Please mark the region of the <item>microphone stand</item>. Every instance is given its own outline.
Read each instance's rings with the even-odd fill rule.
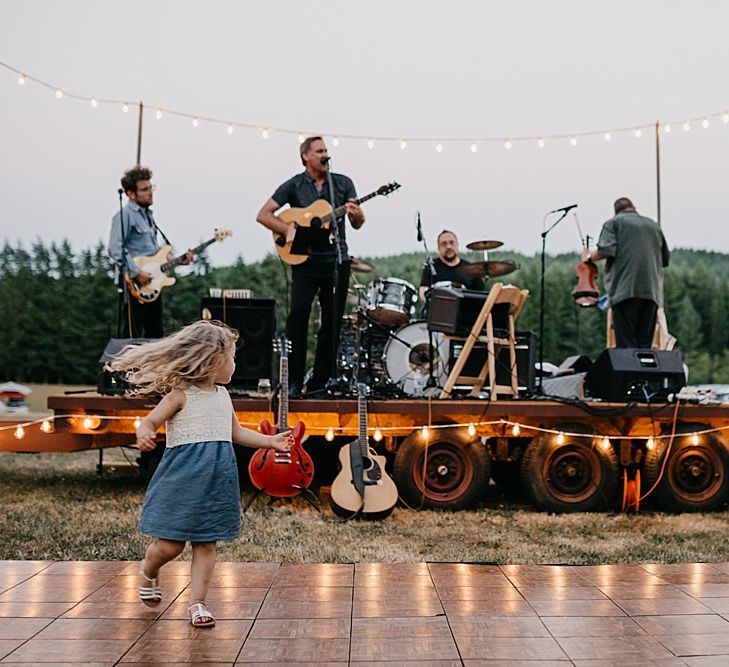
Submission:
[[[435,351],[433,341],[433,333],[427,323],[426,317],[426,325],[428,330],[429,352],[428,356],[429,376],[426,384],[426,388],[431,388],[436,387],[436,383],[434,373],[434,357]],[[426,262],[429,268],[431,278],[430,285],[431,290],[435,282],[436,274],[433,258],[427,246],[427,242],[422,232],[419,211],[418,213],[417,226],[418,236],[418,240],[422,242],[427,257]],[[429,311],[429,302],[430,296],[426,293],[426,307]]]
[[[333,273],[332,304],[332,365],[329,371],[329,378],[326,383],[329,384],[336,371],[337,356],[338,348],[337,334],[341,323],[340,319],[341,315],[338,311],[337,305],[338,301],[338,283],[340,266],[343,262],[342,251],[340,245],[338,220],[334,217],[333,222],[333,237],[336,254]],[[326,161],[330,203],[332,211],[336,210],[335,195],[333,178],[331,168],[331,157]],[[356,384],[356,377],[354,381]]]
[[[117,320],[116,324],[117,338],[121,338],[122,330],[122,320],[125,310],[128,305],[129,293],[126,278],[128,267],[127,237],[124,227],[123,204],[122,198],[123,190],[118,189],[121,239],[121,263],[119,267],[117,290],[118,297],[117,304]],[[132,337],[132,332],[130,327],[129,336]]]
[[[538,393],[542,394],[544,370],[543,368],[544,360],[544,322],[546,294],[545,283],[546,240],[548,234],[567,216],[569,209],[561,211],[562,214],[549,228],[545,229],[547,217],[554,212],[547,213],[543,219],[543,231],[541,235],[542,239],[541,258],[540,306],[539,335],[539,368],[540,366]]]

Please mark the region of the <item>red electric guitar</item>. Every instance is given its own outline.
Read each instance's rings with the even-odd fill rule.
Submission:
[[[304,423],[300,421],[291,430],[295,441],[289,452],[279,452],[272,449],[257,449],[250,460],[248,469],[250,480],[257,489],[271,496],[278,497],[293,497],[308,489],[313,480],[314,468],[313,461],[301,444],[305,429]],[[288,353],[289,341],[283,336],[274,342],[274,346],[280,354],[280,395],[277,426],[272,425],[268,420],[262,420],[260,426],[261,433],[271,435],[289,430],[288,419]]]

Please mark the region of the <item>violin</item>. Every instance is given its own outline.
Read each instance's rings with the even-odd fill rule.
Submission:
[[[578,262],[575,271],[575,277],[576,283],[572,291],[572,297],[575,304],[580,307],[585,308],[596,307],[600,296],[597,285],[598,268],[594,262],[589,260]],[[589,250],[589,237],[587,237],[584,244],[585,250]]]

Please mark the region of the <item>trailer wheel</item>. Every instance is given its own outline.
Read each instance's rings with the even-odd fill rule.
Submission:
[[[393,466],[393,476],[402,500],[414,509],[432,509],[455,510],[471,507],[481,499],[488,486],[490,474],[490,461],[488,453],[479,438],[468,436],[465,429],[433,429],[427,448],[427,463],[425,459],[426,445],[419,431],[415,431],[403,440],[396,453]]]
[[[647,499],[654,509],[673,512],[694,512],[714,510],[724,505],[729,495],[729,450],[725,441],[716,433],[702,434],[695,445],[691,433],[707,428],[704,424],[680,425],[668,455],[662,478],[660,475],[669,442],[667,438],[655,439],[655,448],[647,451],[644,465],[643,492],[648,491],[660,479],[655,489]]]
[[[618,483],[619,466],[616,453],[612,447],[606,450],[599,446],[594,438],[565,435],[564,443],[558,444],[554,434],[544,433],[534,438],[528,447],[521,464],[521,476],[523,487],[539,509],[554,512],[573,512],[596,511],[607,509],[615,502]],[[565,432],[592,434],[589,429],[579,424],[566,424],[556,427]]]

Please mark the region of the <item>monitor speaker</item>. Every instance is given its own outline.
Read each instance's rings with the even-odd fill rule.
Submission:
[[[607,348],[600,354],[585,376],[585,384],[588,394],[592,397],[614,402],[665,402],[671,394],[677,394],[686,384],[685,372],[681,353],[677,350],[662,350],[627,348]]]
[[[536,342],[537,338],[536,334],[530,331],[516,331],[516,353],[518,388],[520,396],[534,395],[535,387],[535,380]],[[486,360],[487,350],[485,343],[476,343],[462,371],[462,375],[474,376],[478,374]],[[510,385],[510,361],[508,348],[500,348],[496,362],[496,376],[497,384]],[[463,342],[457,341],[451,341],[449,368],[451,370],[463,347]]]
[[[247,389],[256,389],[259,379],[266,378],[273,380],[273,339],[276,333],[276,302],[272,299],[244,299],[209,297],[203,297],[201,305],[203,319],[213,319],[222,321],[238,331],[240,335],[235,358],[236,369],[231,382],[232,387]]]
[[[487,292],[469,290],[451,287],[435,287],[430,291],[428,309],[428,327],[431,331],[435,331],[457,336],[467,336],[474,324],[488,295]],[[507,330],[507,321],[510,304],[496,304],[493,309],[492,314],[494,328],[500,330]]]
[[[99,360],[99,370],[97,378],[97,393],[104,395],[118,395],[122,394],[133,386],[124,380],[122,372],[106,370],[105,365],[116,357],[127,346],[139,345],[155,339],[137,338],[111,338],[107,343],[105,348]]]

